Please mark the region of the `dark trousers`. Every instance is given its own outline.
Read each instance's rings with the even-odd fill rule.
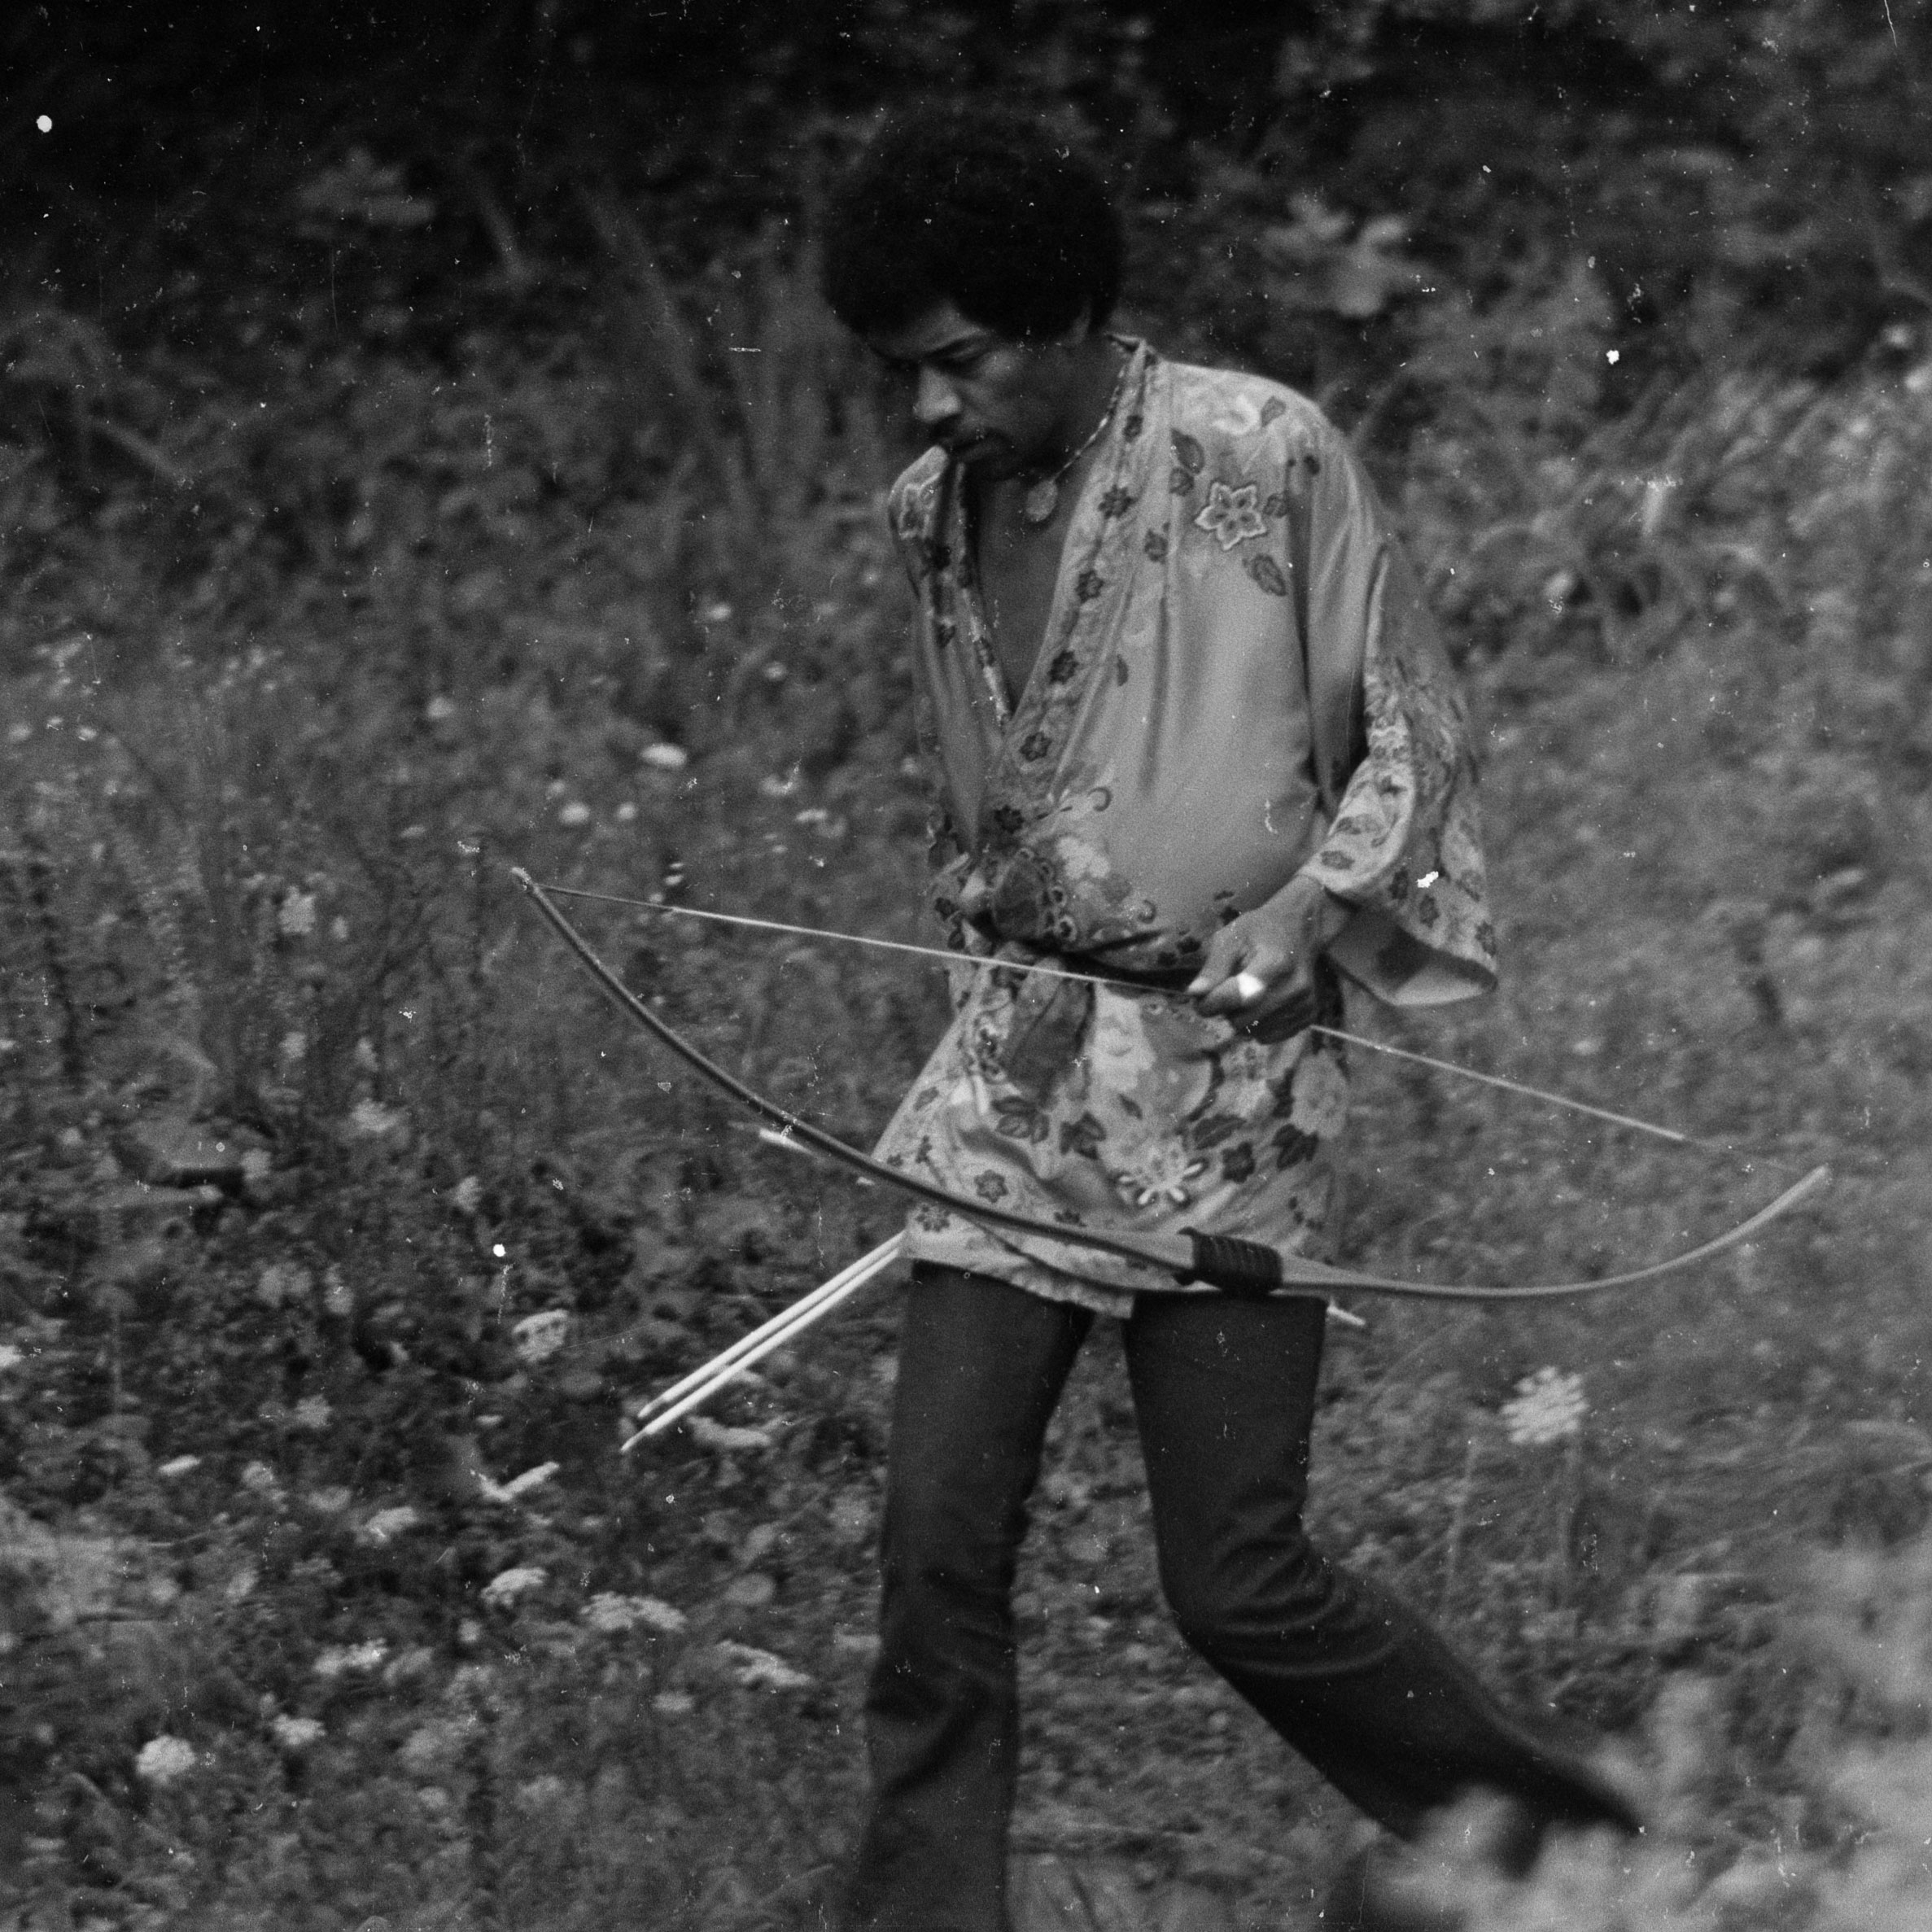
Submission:
[[[1281,1736],[1368,1815],[1404,1838],[1417,1834],[1432,1812],[1475,1790],[1511,1797],[1535,1829],[1555,1822],[1635,1826],[1627,1806],[1585,1766],[1510,1716],[1426,1624],[1388,1595],[1331,1566],[1308,1541],[1300,1522],[1324,1316],[1315,1300],[1242,1302],[1209,1296],[1142,1296],[1122,1329],[1152,1501],[1162,1585],[1183,1637]],[[1011,1592],[1046,1428],[1092,1318],[984,1276],[924,1265],[915,1270],[902,1330],[884,1528],[881,1647],[866,1703],[874,1800],[847,1901],[854,1932],[1006,1932],[1006,1842],[1015,1786],[1018,1722]]]

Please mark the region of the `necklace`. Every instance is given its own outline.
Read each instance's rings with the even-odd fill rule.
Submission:
[[[1124,356],[1103,414],[1086,438],[1052,473],[1028,485],[1021,501],[1021,520],[1029,528],[1038,530],[1050,523],[1058,509],[1061,482],[1108,428],[1118,405],[1131,356]]]

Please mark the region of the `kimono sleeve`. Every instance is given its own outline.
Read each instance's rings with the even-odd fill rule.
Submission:
[[[1415,576],[1361,466],[1340,435],[1329,429],[1290,470],[1296,503],[1291,537],[1316,732],[1316,760],[1331,817],[1325,837],[1300,871],[1357,909],[1329,953],[1338,966],[1386,1003],[1409,1008],[1448,1003],[1493,991],[1497,979],[1494,929],[1488,912],[1476,793],[1476,767],[1469,717]]]

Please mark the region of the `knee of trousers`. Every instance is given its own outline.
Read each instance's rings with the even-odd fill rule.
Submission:
[[[1260,1644],[1275,1652],[1320,1652],[1327,1648],[1346,1592],[1346,1582],[1299,1530],[1267,1540],[1180,1554],[1163,1554],[1161,1581],[1177,1628],[1191,1646],[1210,1659],[1222,1652]]]
[[[1006,1526],[987,1525],[938,1504],[899,1499],[889,1506],[882,1531],[881,1554],[884,1579],[889,1593],[938,1610],[949,1605],[986,1611],[1003,1610],[1010,1597],[1015,1577],[1020,1535]]]

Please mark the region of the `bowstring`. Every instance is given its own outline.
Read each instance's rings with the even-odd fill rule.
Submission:
[[[1138,981],[875,937],[685,906],[660,898],[645,899],[544,883],[540,889],[557,896],[597,902],[747,929],[891,951],[978,970],[1002,970],[1117,989],[1142,995],[1162,995],[1162,989]],[[1755,1162],[1775,1171],[1802,1174],[1803,1165],[1732,1143],[1710,1139],[1463,1065],[1325,1025],[1311,1024],[1305,1030],[1380,1055],[1423,1066],[1726,1159],[1743,1156],[1745,1172]]]

